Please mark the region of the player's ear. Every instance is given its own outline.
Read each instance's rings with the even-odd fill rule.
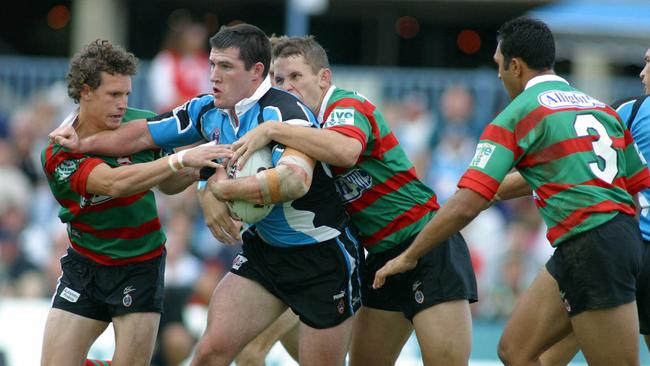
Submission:
[[[323,88],[328,88],[331,84],[332,78],[332,74],[331,69],[327,68],[324,68],[319,71],[320,76],[319,79],[319,83],[322,89]]]
[[[527,66],[523,60],[521,58],[517,57],[513,57],[510,62],[510,66],[511,70],[516,77],[521,76],[523,72],[523,68]]]
[[[89,100],[91,97],[92,88],[88,85],[87,84],[83,84],[80,91],[80,99],[87,100]]]
[[[265,69],[264,64],[260,62],[256,62],[252,67],[253,76],[256,78],[261,79]]]

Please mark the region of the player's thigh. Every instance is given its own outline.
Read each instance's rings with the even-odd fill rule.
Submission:
[[[417,313],[413,320],[418,341],[425,365],[467,365],[470,356],[472,335],[472,325],[471,314],[468,300],[452,300],[435,305]]]
[[[639,365],[639,347],[638,336],[639,332],[637,311],[635,301],[612,308],[592,310],[585,311],[571,318],[571,323],[579,345],[589,365]]]
[[[115,350],[113,360],[113,366],[128,365],[149,365],[154,349],[160,318],[160,313],[150,312],[145,313],[131,313],[113,317],[113,324],[115,331]]]
[[[566,336],[571,330],[571,326],[567,312],[561,299],[557,283],[544,266],[531,285],[517,302],[510,318],[507,323],[499,343],[499,355],[509,360],[536,360],[546,349]]]
[[[321,329],[314,328],[304,323],[300,323],[299,338],[299,358],[301,366],[343,366],[345,362],[345,357],[349,347],[353,328],[353,317],[351,317],[341,323],[332,327]]]
[[[247,344],[279,317],[286,308],[285,304],[266,290],[263,286],[254,281],[229,272],[219,283],[213,293],[208,310],[208,323],[202,341],[207,341],[214,349],[221,349],[226,345],[234,350],[236,355]]]
[[[82,363],[86,356],[92,344],[97,338],[107,327],[109,323],[88,318],[66,311],[60,309],[52,308],[49,312],[45,327],[42,351],[42,365],[78,365]]]
[[[353,337],[350,352],[350,366],[377,365],[375,366],[390,365],[394,365],[404,345],[412,332],[413,326],[404,316],[400,311],[388,311],[362,306],[355,316]]]

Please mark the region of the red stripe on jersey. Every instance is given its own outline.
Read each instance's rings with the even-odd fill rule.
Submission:
[[[64,161],[72,159],[80,159],[86,157],[86,156],[82,154],[72,153],[61,150],[54,154],[53,153],[53,149],[54,145],[49,145],[46,151],[46,158],[45,169],[46,173],[52,175],[56,169],[56,167]]]
[[[515,155],[513,160],[517,160],[523,153],[523,149],[518,146],[516,141],[515,136],[512,132],[505,128],[497,125],[492,124],[488,124],[481,136],[479,140],[489,140],[493,142],[497,143],[505,147],[511,151]]]
[[[637,193],[646,188],[650,188],[650,172],[646,166],[642,170],[633,176],[627,178],[626,183],[626,187],[628,192],[633,195]]]
[[[572,213],[567,217],[556,225],[548,230],[547,235],[548,240],[553,243],[589,217],[594,213],[617,211],[630,215],[635,215],[635,209],[633,206],[621,204],[608,200],[597,204],[577,210]]]
[[[539,186],[535,191],[539,199],[537,202],[539,207],[546,207],[546,200],[547,200],[554,195],[578,185],[583,185],[596,186],[609,189],[613,187],[617,187],[626,190],[626,180],[622,177],[617,177],[611,184],[597,178],[577,184],[570,184],[550,183]]]
[[[148,193],[148,190],[131,196],[114,198],[100,203],[95,205],[91,205],[81,208],[79,202],[68,200],[62,199],[58,201],[62,206],[69,210],[72,214],[76,216],[82,213],[97,212],[117,207],[128,206],[132,204],[140,199]]]
[[[468,169],[458,182],[458,188],[467,188],[479,194],[488,200],[491,200],[498,189],[500,182],[488,175],[478,170],[472,169]]]
[[[98,263],[105,265],[125,265],[127,264],[145,261],[159,256],[163,253],[165,247],[163,243],[155,249],[147,253],[134,257],[115,259],[103,254],[96,253],[71,241],[72,247],[77,251],[83,255]]]
[[[417,205],[412,207],[391,221],[387,226],[371,235],[367,236],[361,236],[361,241],[365,248],[369,248],[381,241],[388,236],[414,223],[419,220],[430,212],[438,209],[439,207],[436,196],[434,194],[429,201],[422,205]]]
[[[73,191],[82,196],[87,197],[91,197],[92,193],[87,192],[87,181],[90,174],[95,167],[106,162],[100,159],[96,158],[86,158],[80,165],[78,169],[74,172],[70,178],[70,187]]]
[[[517,164],[517,168],[521,168],[530,167],[550,162],[575,153],[593,151],[593,141],[597,140],[599,136],[583,136],[564,140],[546,147],[537,152],[529,153]]]
[[[358,212],[366,208],[383,196],[398,190],[403,186],[412,181],[417,179],[416,173],[414,168],[412,168],[407,171],[396,174],[382,183],[378,184],[363,192],[361,196],[358,199],[346,204],[347,211],[351,214]]]
[[[160,219],[157,217],[136,227],[128,227],[108,229],[96,229],[86,224],[71,220],[70,225],[74,228],[95,236],[99,238],[118,239],[136,239],[150,233],[161,229]]]
[[[365,133],[357,126],[341,126],[337,126],[329,127],[328,130],[332,130],[336,132],[340,133],[346,136],[353,138],[361,143],[362,146],[361,151],[359,156],[361,157],[366,148],[367,140]]]

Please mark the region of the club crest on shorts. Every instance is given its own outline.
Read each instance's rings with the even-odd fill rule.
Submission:
[[[124,295],[125,295],[122,300],[122,304],[126,307],[130,307],[132,305],[132,301],[133,301],[132,297],[129,293],[134,291],[136,290],[132,285],[128,285],[130,286],[125,287],[123,291]]]
[[[337,309],[339,313],[340,314],[344,314],[345,308],[345,302],[343,298],[341,298],[338,303],[337,305]]]
[[[415,290],[414,297],[415,301],[419,304],[422,304],[424,301],[424,295],[422,291],[421,290],[417,290],[416,292]]]

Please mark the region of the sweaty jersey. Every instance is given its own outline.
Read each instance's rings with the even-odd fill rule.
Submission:
[[[488,200],[492,199],[505,175],[515,166],[532,188],[535,202],[548,228],[547,237],[554,247],[577,234],[594,228],[608,221],[619,213],[634,215],[635,209],[632,194],[650,186],[650,176],[636,149],[631,135],[614,110],[605,104],[572,87],[563,79],[554,75],[546,75],[533,78],[526,87],[485,129],[477,146],[475,155],[468,169],[459,182],[459,187],[473,190]]]
[[[418,233],[432,217],[439,206],[434,192],[417,178],[415,169],[379,111],[373,104],[360,94],[331,86],[326,95],[320,109],[319,119],[325,127],[360,141],[363,149],[356,164],[350,168],[332,167],[338,192],[344,200],[347,210],[365,248],[372,253],[381,252],[404,242]]]
[[[635,141],[638,148],[646,163],[648,157],[650,157],[650,96],[632,97],[615,103],[611,106],[616,109],[622,119],[628,127]],[[641,211],[639,218],[639,225],[644,241],[650,241],[650,189],[645,189],[639,192],[638,199]]]
[[[112,167],[153,161],[157,156],[157,152],[150,150],[142,151],[132,155],[118,158],[86,154],[71,153],[59,145],[51,144],[41,152],[41,161],[51,190],[55,198],[61,206],[59,210],[59,219],[67,225],[68,236],[74,249],[101,264],[114,265],[143,261],[162,254],[166,238],[161,228],[153,192],[149,190],[127,197],[114,197],[92,194],[86,191],[87,180],[92,170],[98,165],[104,163]],[[153,116],[151,112],[129,108],[123,118],[123,122]]]
[[[241,101],[235,106],[236,120],[228,112],[215,107],[213,95],[205,95],[192,99],[171,113],[149,119],[149,130],[157,146],[167,149],[190,144],[200,141],[216,141],[221,144],[231,144],[262,122],[269,121],[303,120],[306,128],[319,127],[312,112],[294,96],[277,88],[272,88],[268,76],[251,97]],[[255,225],[258,234],[269,244],[281,247],[319,243],[339,236],[345,227],[348,219],[327,167],[321,163],[317,163],[314,169],[311,187],[305,195],[297,200],[275,204],[270,214]],[[273,164],[276,165],[285,147],[272,141],[270,145],[273,156]]]

